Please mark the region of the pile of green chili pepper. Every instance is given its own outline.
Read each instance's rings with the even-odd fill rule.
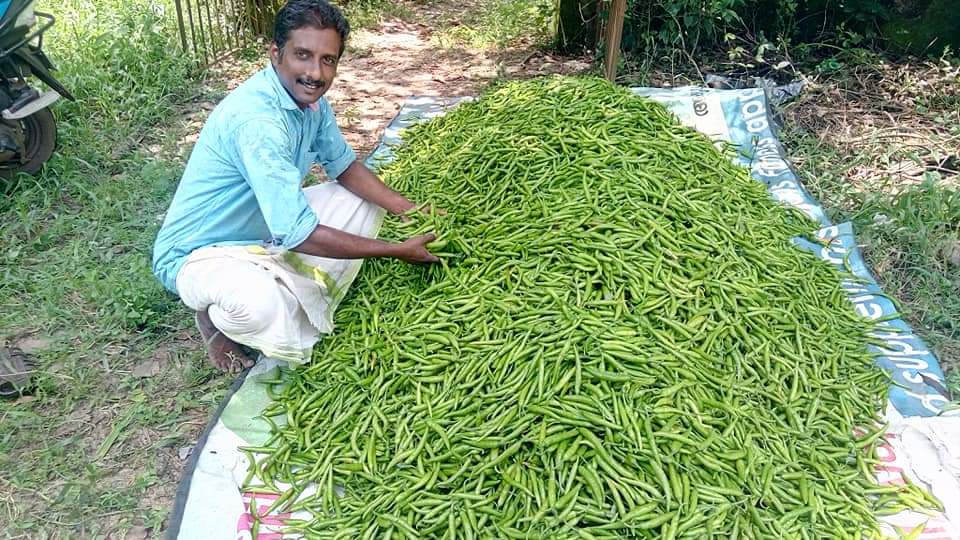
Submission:
[[[443,264],[423,268],[389,260],[368,260],[336,316],[336,330],[318,345],[312,365],[293,371],[265,415],[277,428],[266,448],[250,449],[252,482],[267,490],[290,483],[273,508],[308,511],[313,519],[289,521],[290,530],[312,538],[860,538],[880,534],[877,515],[938,504],[916,486],[878,487],[871,472],[889,381],[866,350],[873,324],[855,314],[840,287],[841,273],[794,246],[791,239],[817,228],[809,219],[772,201],[762,185],[730,161],[731,153],[680,124],[661,106],[597,79],[552,78],[506,84],[435,119],[409,129],[382,176],[394,188],[447,213],[413,213],[409,222],[389,218],[382,235],[397,239],[435,229]]]

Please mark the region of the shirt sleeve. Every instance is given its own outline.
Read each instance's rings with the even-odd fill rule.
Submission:
[[[337,124],[334,112],[326,99],[321,99],[318,104],[320,108],[321,121],[311,150],[317,152],[315,161],[323,167],[328,177],[332,179],[338,178],[356,159],[356,155],[354,151],[345,140]]]
[[[238,128],[233,140],[237,166],[253,191],[270,233],[273,245],[290,249],[299,245],[311,234],[318,224],[318,219],[301,188],[302,175],[294,160],[285,129],[280,123],[266,118],[246,122]]]

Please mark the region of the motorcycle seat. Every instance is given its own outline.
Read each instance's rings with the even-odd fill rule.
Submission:
[[[4,32],[0,33],[0,50],[4,50],[16,44],[26,37],[30,31],[30,27],[16,27]]]

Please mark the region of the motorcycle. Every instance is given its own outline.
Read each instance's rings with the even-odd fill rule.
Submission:
[[[49,107],[61,97],[74,101],[73,97],[51,73],[55,68],[42,50],[43,34],[56,22],[52,15],[34,10],[36,0],[0,0],[0,178],[13,178],[19,171],[35,175],[52,155],[56,145],[56,122]],[[27,82],[33,75],[51,89],[42,93]],[[38,26],[38,18],[42,20]]]

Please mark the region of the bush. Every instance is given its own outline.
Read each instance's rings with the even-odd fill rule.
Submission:
[[[463,17],[466,22],[440,34],[442,42],[448,38],[455,43],[464,43],[477,48],[491,47],[502,48],[521,43],[540,43],[549,41],[549,28],[552,22],[551,13],[554,8],[554,0],[495,0],[485,3],[482,7],[469,14],[465,12]]]
[[[627,50],[636,50],[645,46],[658,45],[692,51],[719,43],[725,33],[736,27],[739,18],[737,10],[742,8],[751,0],[657,0],[652,2],[645,0],[628,0],[623,39],[623,47]]]
[[[691,53],[723,45],[728,35],[745,36],[757,43],[768,41],[823,42],[845,46],[851,41],[896,45],[902,49],[939,54],[946,47],[960,48],[960,10],[945,8],[952,0],[847,0],[843,2],[828,0],[628,0],[622,45],[625,51],[649,50],[659,47],[678,49]],[[561,4],[574,3],[579,0],[562,0]]]

